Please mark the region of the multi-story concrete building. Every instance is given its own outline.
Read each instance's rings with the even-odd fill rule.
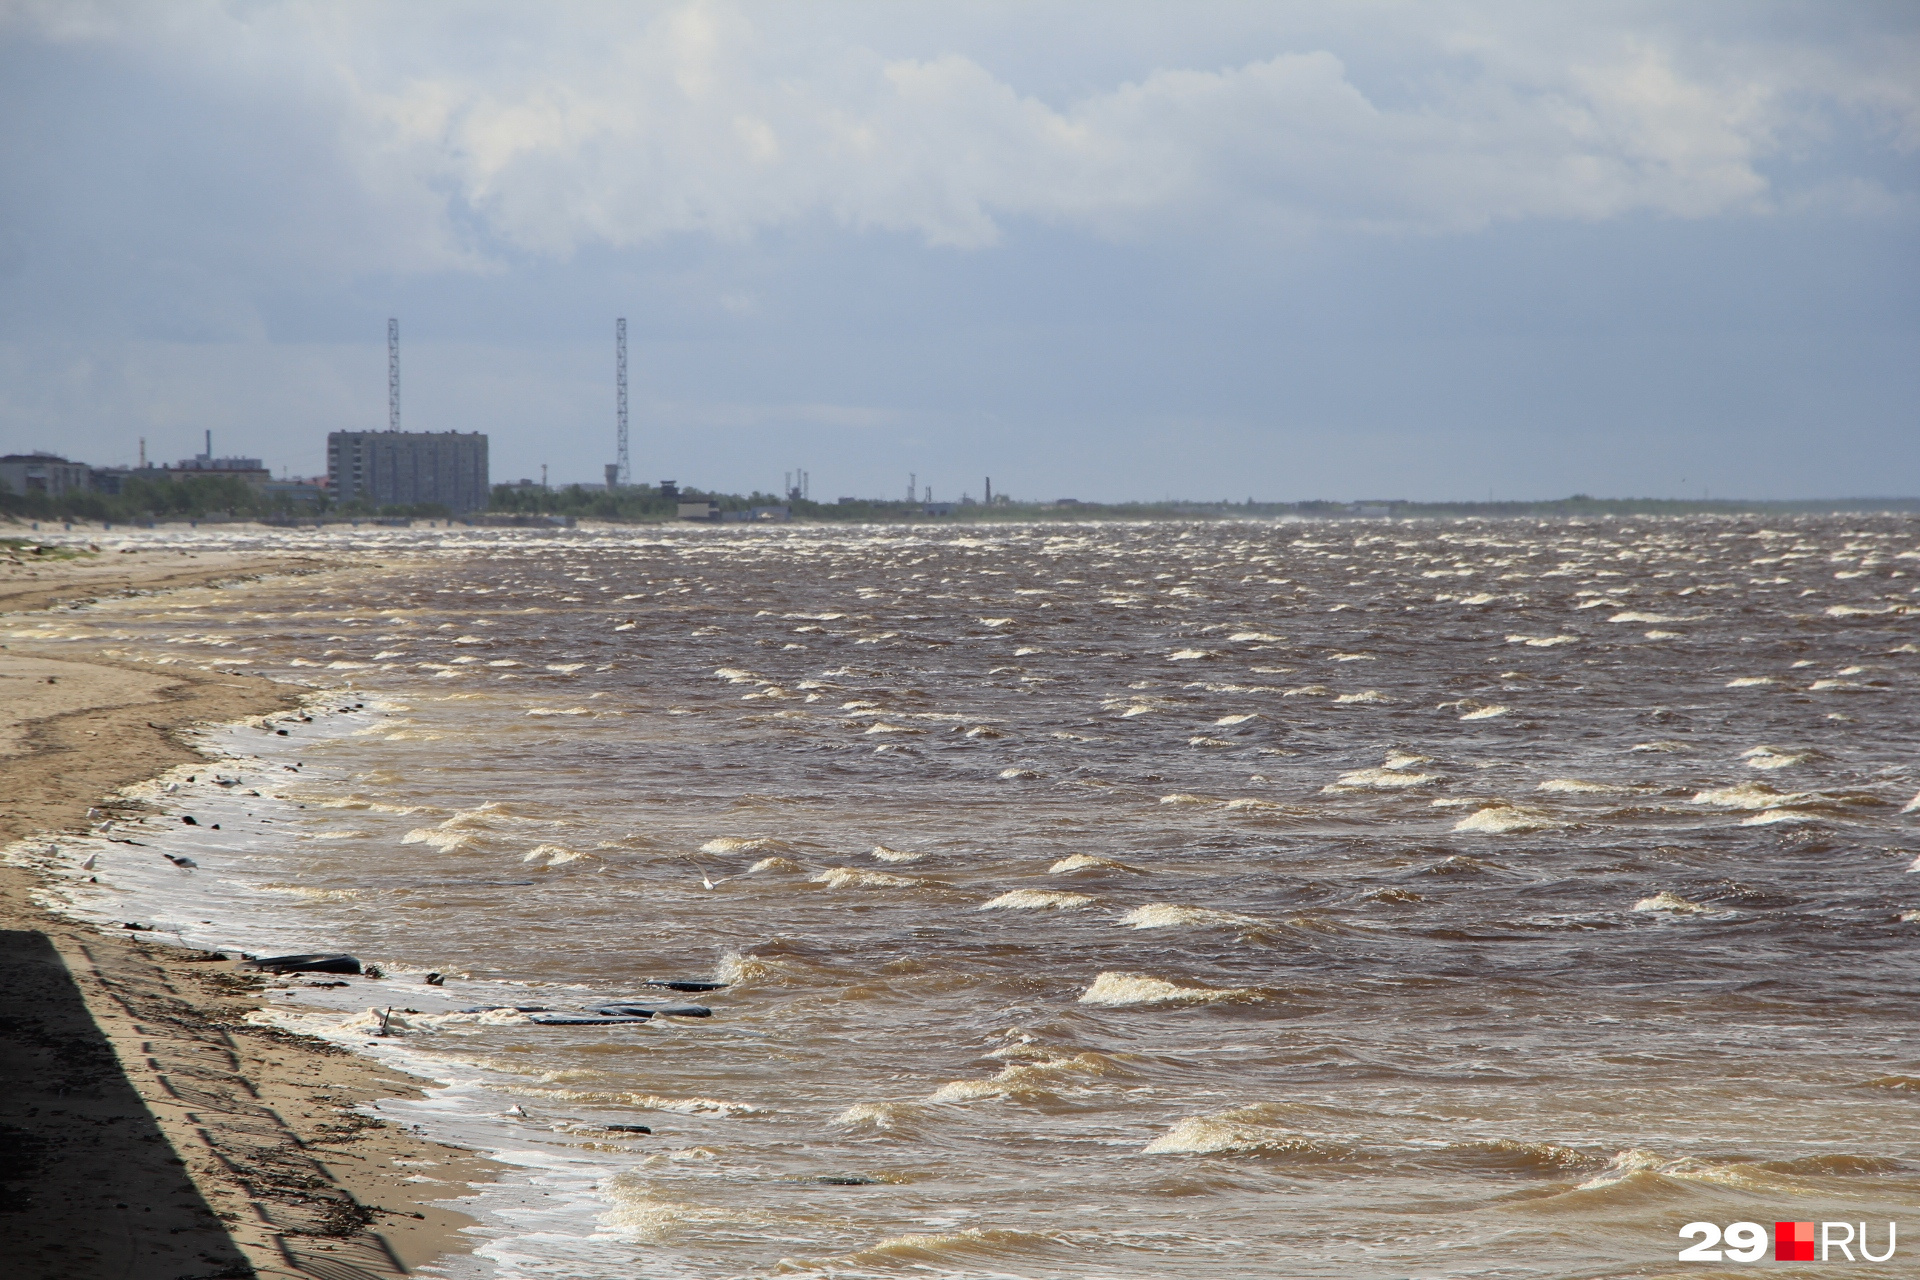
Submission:
[[[437,503],[457,514],[487,508],[489,501],[488,437],[482,434],[389,432],[332,432],[328,438],[328,490],[333,502],[340,504],[361,501],[375,507]]]
[[[39,494],[50,497],[89,490],[90,486],[90,467],[84,463],[70,462],[62,456],[42,451],[27,454],[10,454],[0,457],[0,490],[16,495]]]

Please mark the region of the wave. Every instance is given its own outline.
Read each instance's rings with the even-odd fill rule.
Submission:
[[[1025,889],[1006,892],[982,904],[979,910],[1002,909],[1030,910],[1035,909],[1074,909],[1091,905],[1096,901],[1092,896],[1082,894]]]
[[[881,861],[895,864],[916,862],[923,859],[925,855],[919,852],[898,850],[884,845],[876,845],[870,851],[870,856]]]
[[[870,1274],[872,1268],[903,1269],[953,1275],[955,1267],[966,1268],[971,1275],[980,1262],[1061,1252],[1076,1249],[1071,1241],[1061,1236],[1007,1229],[968,1229],[950,1232],[893,1236],[846,1254],[826,1259],[783,1259],[782,1271],[816,1272],[829,1275]],[[990,1274],[1006,1274],[997,1267]]]
[[[834,888],[884,888],[917,887],[928,883],[922,880],[881,872],[842,867],[837,867],[824,870],[810,877],[810,881]]]
[[[1656,895],[1638,900],[1631,909],[1637,912],[1664,912],[1678,914],[1703,914],[1712,912],[1712,908],[1686,899],[1669,891],[1662,891]]]
[[[473,847],[477,842],[473,836],[463,832],[442,830],[438,828],[417,828],[407,832],[402,838],[401,844],[427,844],[444,852],[455,852]]]
[[[1136,929],[1172,928],[1177,927],[1222,928],[1257,931],[1271,929],[1273,923],[1257,918],[1224,911],[1167,903],[1151,903],[1132,909],[1119,918],[1119,922]]]
[[[1349,771],[1321,789],[1323,793],[1337,793],[1350,791],[1393,790],[1422,786],[1441,781],[1441,775],[1417,772],[1390,766]]]
[[[333,889],[298,885],[266,884],[255,887],[258,892],[292,897],[312,901],[350,901],[360,897],[361,891],[353,889]]]
[[[918,1101],[881,1101],[854,1104],[833,1117],[830,1123],[846,1127],[864,1127],[884,1131],[897,1131],[911,1128],[924,1118],[924,1104]]]
[[[1049,868],[1049,874],[1063,874],[1084,870],[1115,870],[1135,874],[1150,874],[1144,870],[1115,860],[1088,854],[1078,853],[1055,861]]]
[[[1042,1102],[1054,1099],[1059,1088],[1073,1085],[1077,1079],[1131,1077],[1134,1073],[1099,1053],[1081,1053],[1070,1057],[1042,1056],[1036,1060],[1012,1063],[990,1078],[947,1082],[926,1099],[933,1103],[960,1103],[990,1098],[1006,1098],[1017,1101]]]
[[[1812,793],[1784,793],[1763,782],[1753,781],[1740,783],[1733,786],[1699,791],[1692,798],[1692,802],[1727,808],[1758,810],[1801,806],[1819,802],[1820,797]]]
[[[1546,814],[1519,806],[1502,804],[1481,809],[1456,823],[1452,830],[1459,832],[1476,832],[1488,834],[1522,833],[1560,828],[1568,825]]]
[[[715,855],[737,853],[763,852],[783,850],[788,847],[784,841],[766,837],[752,838],[722,837],[709,840],[700,846],[699,852]]]
[[[1632,788],[1617,785],[1597,783],[1571,778],[1559,778],[1544,781],[1537,784],[1535,789],[1542,792],[1576,794],[1622,794],[1631,793]]]
[[[1180,1154],[1212,1155],[1223,1154],[1277,1156],[1300,1160],[1332,1162],[1350,1158],[1353,1153],[1350,1148],[1294,1133],[1261,1120],[1272,1116],[1271,1107],[1254,1106],[1180,1120],[1165,1133],[1142,1148],[1141,1155]]]
[[[558,844],[542,843],[523,855],[522,862],[535,862],[545,858],[547,866],[557,866],[583,859],[595,859],[596,855],[572,849]]]
[[[1252,988],[1213,988],[1180,985],[1147,975],[1115,971],[1101,972],[1079,999],[1079,1003],[1109,1007],[1212,1003],[1264,999],[1262,993]]]

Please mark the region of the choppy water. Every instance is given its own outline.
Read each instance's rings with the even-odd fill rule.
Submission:
[[[353,554],[353,566],[305,578],[94,606],[16,623],[10,636],[301,680],[325,691],[307,715],[215,734],[232,759],[149,788],[169,813],[53,852],[74,910],[252,951],[346,948],[389,967],[387,979],[281,992],[277,1018],[369,1048],[370,1005],[404,1010],[379,1048],[451,1082],[430,1100],[388,1112],[501,1152],[524,1171],[481,1197],[483,1266],[511,1276],[1630,1276],[1672,1271],[1680,1225],[1700,1220],[1899,1219],[1920,1193],[1920,1052],[1913,1044],[1920,936],[1918,522],[1847,519],[824,529],[193,535],[200,545],[278,544]],[[473,1004],[587,1005],[655,976],[725,978],[710,1020],[545,1028]]]

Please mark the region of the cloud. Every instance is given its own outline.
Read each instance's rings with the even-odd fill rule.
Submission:
[[[10,24],[54,45],[113,47],[183,81],[210,82],[302,117],[318,173],[338,181],[342,259],[483,270],[516,253],[563,259],[591,246],[632,247],[687,233],[732,240],[817,220],[963,250],[994,246],[1018,219],[1117,240],[1326,229],[1433,235],[1525,219],[1606,220],[1639,213],[1689,219],[1764,212],[1780,205],[1783,165],[1847,111],[1870,119],[1895,149],[1920,141],[1915,44],[1902,30],[1767,42],[1730,24],[1686,30],[1658,7],[1627,23],[1571,7],[1546,20],[1530,9],[1348,6],[1346,28],[1287,26],[1300,9],[1273,8],[1260,53],[1217,67],[1153,65],[1049,101],[929,31],[908,52],[871,47],[859,11],[693,2],[647,8],[321,5],[108,7],[18,6]],[[290,208],[272,250],[324,257],[325,228]],[[1357,74],[1387,41],[1380,25],[1425,62],[1416,74]],[[1850,174],[1849,208],[1873,207],[1873,176]]]

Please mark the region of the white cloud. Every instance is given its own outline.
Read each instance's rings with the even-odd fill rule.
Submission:
[[[1814,146],[1836,111],[1871,118],[1896,148],[1920,141],[1915,42],[1903,32],[1767,42],[1736,29],[1676,28],[1671,6],[1621,10],[1347,6],[1338,29],[1291,6],[1259,8],[1258,53],[1222,67],[1144,66],[1050,102],[930,30],[909,53],[871,48],[862,10],[688,2],[642,9],[319,5],[100,7],[21,3],[0,24],[67,44],[108,43],[186,76],[232,83],[238,92],[296,98],[308,114],[328,116],[341,170],[357,184],[353,256],[366,261],[365,225],[378,225],[387,252],[429,269],[483,266],[490,243],[560,258],[592,244],[630,246],[685,232],[732,238],[811,219],[916,236],[933,245],[973,248],[994,244],[1009,221],[1027,219],[1117,239],[1272,227],[1454,232],[1519,218],[1606,219],[1636,213],[1692,218],[1763,211],[1781,202],[1775,162]],[[1354,72],[1389,41],[1414,70],[1395,76]],[[1850,176],[1851,207],[1872,207],[1870,174]],[[1206,22],[1201,10],[1163,10],[1161,24]]]
[[[1771,148],[1764,91],[1745,83],[1724,87],[1684,78],[1657,49],[1564,68],[1553,85],[1500,81],[1485,68],[1405,106],[1385,108],[1360,89],[1333,52],[1286,53],[1218,71],[1162,69],[1055,109],[958,54],[895,61],[855,54],[819,77],[779,75],[744,18],[700,8],[674,13],[588,65],[572,64],[509,86],[453,77],[424,80],[360,104],[383,121],[420,176],[448,183],[498,235],[530,251],[561,254],[595,240],[622,246],[682,231],[732,236],[824,214],[849,226],[915,233],[933,244],[975,248],[995,242],[1006,219],[1023,217],[1123,238],[1171,225],[1190,229],[1229,220],[1425,231],[1464,230],[1516,217],[1605,218],[1641,210],[1691,218],[1761,208],[1770,186],[1755,165]]]

